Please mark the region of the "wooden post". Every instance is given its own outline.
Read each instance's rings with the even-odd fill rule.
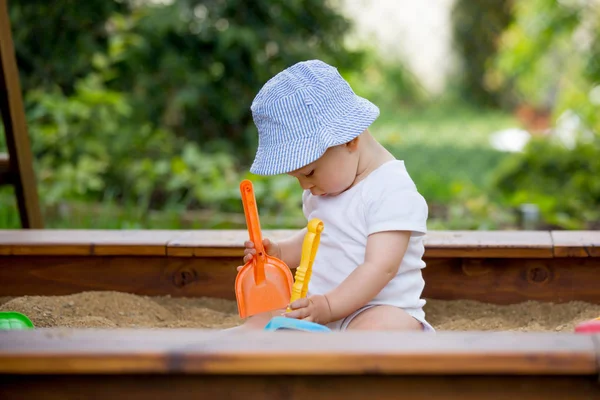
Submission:
[[[39,206],[39,202],[33,165],[33,161],[27,129],[15,55],[8,12],[7,0],[0,0],[0,109],[4,126],[8,152],[8,157],[0,155],[0,184],[13,184],[15,189],[22,228],[33,228],[38,229],[43,228],[43,222]]]

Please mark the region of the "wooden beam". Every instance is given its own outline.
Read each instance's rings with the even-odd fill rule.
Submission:
[[[182,257],[207,257],[216,256],[243,257],[243,242],[249,239],[247,230],[237,229],[235,230],[206,230],[184,231],[174,237],[166,243],[168,255]],[[297,231],[289,230],[265,230],[262,236],[278,240],[292,235]]]
[[[183,373],[213,375],[324,375],[334,374],[355,375],[371,374],[418,375],[577,375],[598,376],[598,368],[596,350],[592,336],[573,334],[506,332],[439,332],[435,334],[412,332],[358,331],[307,334],[302,332],[274,332],[239,330],[120,329],[115,330],[65,329],[45,329],[25,331],[0,331],[0,374],[80,374],[141,373]]]
[[[596,399],[600,389],[598,355],[594,342],[598,337],[570,334],[498,332],[494,333],[462,332],[440,332],[436,334],[385,332],[354,332],[318,334],[287,332],[123,329],[115,330],[46,329],[42,330],[0,332],[0,398],[46,399],[104,398],[133,400],[150,398],[209,399],[365,399],[417,398],[438,400],[520,399]]]
[[[239,263],[239,258],[194,258],[143,256],[139,257],[125,256],[99,256],[95,257],[55,256],[46,257],[28,256],[0,257],[0,296],[43,295],[66,295],[88,290],[112,290],[142,295],[164,295],[169,294],[175,297],[198,297],[205,296],[229,299],[235,299],[234,290],[236,267]]]
[[[16,175],[12,182],[15,187],[21,222],[23,228],[43,228],[43,222],[40,210],[30,143],[27,130],[18,72],[12,38],[11,28],[6,0],[0,0],[0,111],[2,116],[11,166]]]
[[[159,255],[174,257],[243,257],[243,242],[248,238],[246,230],[37,230],[18,231],[12,230],[0,230],[0,254],[27,255]],[[538,231],[534,232],[520,231],[430,231],[425,240],[425,258],[492,258],[535,259],[571,256],[575,258],[588,257],[600,257],[600,235],[595,231]],[[263,235],[277,240],[289,236],[294,231],[288,230],[264,230]],[[569,254],[564,252],[567,247]]]
[[[237,266],[241,263],[243,250],[241,246],[248,232],[241,230],[180,231],[174,230],[2,230],[0,237],[0,296],[43,295],[64,295],[89,290],[114,290],[144,295],[205,296],[232,299]],[[594,232],[539,232],[534,235],[526,232],[430,232],[426,244],[424,277],[427,283],[424,293],[425,298],[449,300],[467,299],[499,304],[512,304],[528,300],[562,303],[577,300],[600,304],[600,293],[597,289],[597,276],[600,265],[600,237]],[[276,238],[288,236],[291,231],[265,231],[265,235]],[[546,240],[554,236],[554,243]],[[561,252],[568,247],[568,254]]]
[[[174,297],[199,297],[206,296],[235,300],[234,285],[237,272],[236,268],[241,262],[241,257],[175,257],[153,256],[30,256],[0,256],[0,296],[47,295],[66,295],[88,290],[118,291],[143,295],[170,295]],[[588,257],[577,259],[564,258],[516,259],[431,258],[426,260],[427,266],[423,271],[425,282],[424,298],[447,300],[466,299],[498,304],[514,304],[529,300],[560,303],[578,300],[600,305],[600,292],[597,285],[600,268],[600,257]]]
[[[599,390],[597,378],[585,376],[454,376],[367,375],[353,376],[332,374],[327,376],[319,375],[257,376],[221,375],[215,376],[180,374],[121,374],[87,375],[74,374],[70,375],[0,375],[0,398],[6,399],[35,400],[41,399],[50,400],[100,399],[123,400],[171,399],[184,400],[207,400],[218,399],[241,400],[359,400],[423,399],[432,400],[504,400],[508,399],[531,400],[597,400]]]
[[[599,393],[598,365],[591,337],[574,335],[498,333],[440,333],[433,335],[416,333],[356,332],[321,334],[288,333],[181,330],[118,330],[100,331],[55,329],[37,331],[0,333],[0,397],[5,398],[36,399],[112,398],[117,399],[175,398],[182,399],[347,399],[375,399],[410,398],[477,400],[482,399],[591,399]]]
[[[600,231],[551,231],[550,233],[552,237],[555,257],[600,257]]]

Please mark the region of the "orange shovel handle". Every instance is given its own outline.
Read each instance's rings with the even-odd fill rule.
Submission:
[[[262,240],[262,236],[257,205],[252,183],[250,180],[246,179],[240,183],[240,189],[243,206],[250,239],[254,244],[256,254],[253,258],[254,262],[254,273],[255,283],[258,285],[265,281],[265,270],[266,256]]]

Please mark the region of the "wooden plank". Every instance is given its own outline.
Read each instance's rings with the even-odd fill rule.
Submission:
[[[596,355],[597,366],[599,373],[599,379],[600,377],[600,334],[592,334],[591,337],[594,348]],[[599,381],[600,383],[600,378]]]
[[[552,240],[549,232],[545,231],[434,231],[427,234],[424,241],[426,249],[425,256],[430,257],[467,257],[480,258],[484,257],[491,258],[549,258],[553,256],[552,245]]]
[[[142,257],[120,256],[87,257],[63,256],[40,257],[35,256],[0,257],[0,296],[40,295],[65,295],[90,290],[118,291],[142,295],[170,295],[176,297],[200,297],[205,296],[230,299],[236,298],[233,291],[239,258],[194,258],[146,256]]]
[[[243,244],[248,232],[242,230],[236,231],[205,230],[197,231],[173,230],[33,230],[0,230],[0,254],[27,255],[129,255],[133,256],[156,255],[167,255],[167,246],[169,246],[169,256],[243,256]]]
[[[91,238],[94,232],[90,231],[48,230],[40,229],[18,230],[0,230],[0,248],[3,254],[24,255],[91,255]]]
[[[432,231],[425,237],[426,257],[501,257],[528,258],[552,257],[552,242],[549,232],[541,231],[532,232],[524,231]],[[247,238],[247,232],[243,230],[214,230],[212,231],[191,231],[170,242],[168,248],[168,255],[197,256],[215,256],[219,254],[226,256],[238,256],[243,254],[242,244]],[[296,231],[290,230],[265,230],[263,236],[277,240],[288,237]]]
[[[600,231],[552,231],[551,234],[554,247],[554,257],[600,257]]]
[[[143,295],[162,295],[198,297],[207,296],[235,300],[234,287],[237,267],[242,259],[238,257],[220,257],[102,256],[93,257],[81,256],[0,256],[0,296],[45,295],[66,295],[88,290],[114,290]],[[425,282],[424,298],[447,300],[467,299],[499,304],[514,304],[529,300],[560,303],[578,300],[600,305],[600,292],[597,287],[600,258],[587,257],[579,259],[560,258],[552,259],[426,259],[427,266],[423,271]]]
[[[424,297],[451,300],[465,299],[482,301],[497,304],[514,304],[530,300],[559,303],[578,300],[600,305],[600,292],[598,288],[598,275],[600,267],[600,258],[587,258],[571,259],[563,258],[545,259],[470,259],[426,259],[427,266],[423,271],[425,282]]]
[[[97,237],[94,238],[93,245],[93,254],[96,255],[159,255],[166,256],[167,252],[167,245],[173,238],[177,237],[180,233],[174,230],[123,230],[112,232],[110,236],[106,236],[106,231],[97,231]]]
[[[186,232],[180,235],[175,239],[168,243],[167,252],[168,256],[199,257],[213,257],[217,256],[234,257],[243,257],[244,242],[249,239],[247,230],[199,230]],[[280,240],[288,237],[297,231],[292,230],[263,230],[263,237],[275,240]]]
[[[33,165],[33,159],[28,134],[18,73],[6,0],[0,0],[0,109],[5,130],[6,140],[10,158],[13,162],[11,166],[17,174],[15,189],[21,219],[21,223],[24,228],[43,228],[43,221],[39,206],[39,202]]]
[[[426,376],[369,375],[347,376],[342,375],[290,376],[216,376],[175,374],[131,375],[113,374],[109,375],[0,375],[0,398],[25,400],[32,399],[60,400],[83,399],[143,400],[154,399],[198,400],[207,399],[254,400],[365,400],[417,399],[438,400],[504,400],[508,399],[579,400],[597,399],[599,390],[597,379],[585,376]]]
[[[9,248],[8,254],[19,255],[130,255],[135,256],[158,255],[166,256],[167,242],[182,234],[181,231],[169,230],[0,230],[0,249]]]
[[[207,330],[137,329],[102,330],[80,329],[41,329],[28,331],[0,331],[0,373],[37,374],[60,373],[99,374],[114,373],[190,373],[194,374],[271,375],[293,374],[312,375],[330,374],[487,375],[505,374],[518,375],[596,375],[598,371],[595,348],[590,335],[547,333],[488,332],[440,332],[433,334],[414,332],[374,332],[363,331],[314,334],[307,341],[307,334],[302,332],[275,332],[236,330],[211,331]]]
[[[167,255],[181,257],[208,256],[217,256],[221,255],[226,257],[243,255],[243,242],[247,240],[248,234],[246,230],[199,230],[197,231],[189,231],[179,235],[167,244]]]
[[[53,255],[51,254],[82,255],[81,244],[91,244],[94,249],[86,253],[92,255],[156,255],[163,254],[176,257],[241,257],[243,253],[243,243],[248,238],[246,230],[200,230],[196,231],[174,230],[77,230],[23,231],[16,234],[14,230],[0,230],[0,251],[7,246],[17,249],[11,254]],[[434,231],[427,235],[425,242],[425,258],[550,258],[554,256],[551,236],[550,232],[474,231],[470,232],[456,231]],[[265,230],[264,236],[279,240],[293,234],[292,230]],[[73,244],[77,245],[71,254]]]

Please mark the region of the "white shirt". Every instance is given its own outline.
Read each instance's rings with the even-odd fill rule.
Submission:
[[[425,199],[419,194],[402,161],[394,160],[385,163],[372,172],[368,176],[353,187],[337,196],[314,196],[308,190],[303,192],[303,210],[307,219],[317,218],[323,221],[324,225],[309,285],[309,295],[326,294],[337,286],[357,267],[364,262],[367,240],[369,235],[377,232],[395,230],[412,231],[411,238],[397,274],[368,304],[386,304],[420,312],[426,301],[421,299],[424,282],[421,271],[426,265],[422,259],[424,251],[423,238],[426,232],[426,221],[429,213]]]

